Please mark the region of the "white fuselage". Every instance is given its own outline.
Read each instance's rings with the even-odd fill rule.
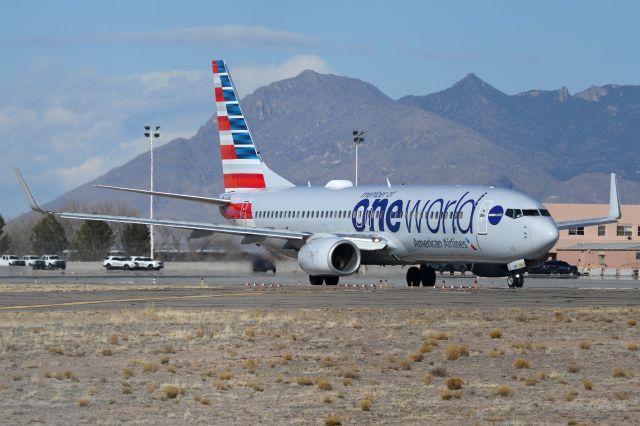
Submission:
[[[558,233],[555,223],[546,210],[539,202],[517,191],[490,187],[458,185],[402,186],[364,186],[333,189],[322,187],[297,187],[285,189],[226,194],[233,202],[235,214],[226,216],[239,225],[333,235],[368,235],[388,241],[388,246],[383,250],[363,253],[362,264],[410,264],[435,262],[486,263],[506,263],[521,259],[538,259],[546,254],[557,241]],[[296,256],[295,247],[270,239],[263,243],[287,255]]]

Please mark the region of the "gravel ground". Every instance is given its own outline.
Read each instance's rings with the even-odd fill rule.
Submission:
[[[4,424],[262,424],[487,424],[630,424],[640,422],[640,387],[638,359],[640,309],[636,307],[612,308],[550,309],[508,308],[492,310],[460,309],[382,309],[376,308],[273,310],[251,309],[164,309],[150,305],[145,308],[71,312],[8,312],[0,314],[0,407]]]

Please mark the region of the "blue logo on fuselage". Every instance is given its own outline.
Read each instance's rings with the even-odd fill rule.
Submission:
[[[497,225],[501,220],[504,214],[503,206],[497,205],[490,209],[488,216],[489,223],[492,225]]]
[[[473,220],[477,201],[468,197],[469,192],[465,192],[459,199],[448,200],[443,198],[428,200],[392,200],[388,198],[362,199],[354,206],[352,217],[352,225],[357,232],[368,231],[372,232],[376,231],[398,233],[402,227],[408,233],[449,233],[473,234]]]

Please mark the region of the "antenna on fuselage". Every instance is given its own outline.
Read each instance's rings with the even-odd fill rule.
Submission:
[[[389,178],[387,177],[386,179],[388,187],[391,188],[391,184]]]
[[[308,183],[308,187],[311,187],[311,184],[309,180]]]

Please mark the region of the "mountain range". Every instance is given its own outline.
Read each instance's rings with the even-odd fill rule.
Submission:
[[[387,177],[392,184],[473,183],[515,188],[546,202],[608,202],[608,173],[613,171],[621,175],[620,190],[622,202],[640,203],[640,165],[636,157],[636,139],[640,132],[640,86],[596,85],[572,96],[565,87],[555,91],[533,90],[509,96],[471,73],[444,91],[421,96],[408,96],[394,100],[372,85],[354,78],[305,71],[297,76],[260,88],[242,100],[243,109],[262,156],[270,168],[296,184],[324,185],[330,179],[354,179],[354,146],[351,138],[353,130],[364,130],[366,140],[360,148],[359,184],[385,183]],[[174,140],[155,149],[155,190],[216,197],[223,190],[216,120],[211,119],[191,138]],[[148,211],[148,197],[92,188],[96,184],[149,188],[149,157],[146,153],[88,183],[68,192],[47,205],[51,209],[74,205],[90,205],[98,199],[126,205],[142,212]],[[156,217],[217,221],[221,218],[215,208],[192,203],[155,198]]]

